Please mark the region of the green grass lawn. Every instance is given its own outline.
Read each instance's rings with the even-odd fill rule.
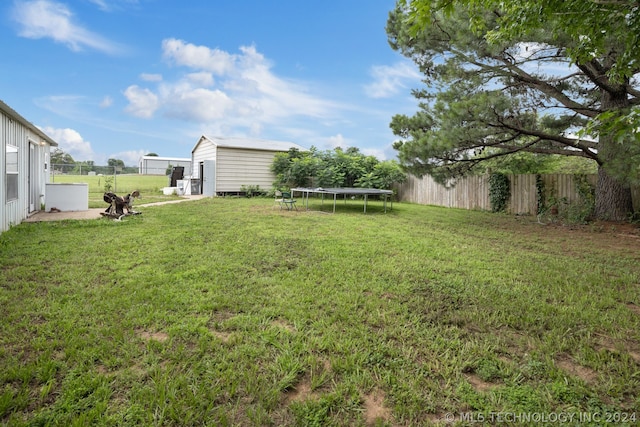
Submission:
[[[142,203],[150,203],[168,200],[178,199],[179,197],[175,195],[164,195],[161,188],[169,186],[168,176],[146,175],[130,175],[105,176],[71,175],[56,175],[52,176],[51,182],[58,183],[87,183],[89,194],[89,208],[101,208],[107,206],[103,199],[103,195],[106,190],[105,185],[110,184],[110,190],[121,196],[123,196],[136,190],[140,191],[142,199],[135,202],[136,206]]]
[[[6,425],[311,426],[335,425],[364,426],[474,424],[481,419],[497,425],[517,415],[537,426],[541,417],[579,421],[634,426],[640,417],[640,231],[628,226],[599,224],[578,228],[539,225],[531,218],[396,203],[386,215],[378,202],[371,203],[365,216],[359,203],[342,204],[338,213],[280,211],[270,199],[216,198],[163,206],[141,207],[143,214],[117,222],[108,219],[21,224],[0,235],[0,422]]]

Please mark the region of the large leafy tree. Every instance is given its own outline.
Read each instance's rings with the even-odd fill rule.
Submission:
[[[123,160],[119,159],[109,158],[107,164],[111,167],[124,167],[125,165]]]
[[[50,153],[51,164],[55,165],[70,165],[75,163],[75,162],[71,155],[64,152],[61,148],[57,148]]]
[[[635,48],[640,28],[637,2],[598,0],[532,0],[527,2],[502,0],[399,0],[387,23],[390,46],[414,60],[424,74],[426,87],[413,91],[420,102],[420,111],[413,116],[396,115],[391,124],[394,133],[402,138],[396,145],[402,165],[417,175],[430,174],[441,181],[467,173],[483,162],[525,151],[534,153],[584,157],[597,163],[599,176],[596,192],[596,215],[601,219],[625,220],[632,209],[630,184],[640,181],[640,146],[635,130],[638,123],[633,107],[640,101],[640,92],[635,75],[640,69],[640,56]]]
[[[332,150],[320,151],[313,147],[308,151],[302,152],[296,149],[291,149],[285,153],[277,153],[270,168],[276,176],[275,187],[369,187],[388,189],[395,183],[400,183],[406,181],[406,175],[401,169],[399,164],[394,160],[380,161],[373,156],[366,156],[355,147],[350,147],[345,150],[338,148]]]

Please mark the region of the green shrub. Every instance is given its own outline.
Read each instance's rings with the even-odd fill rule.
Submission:
[[[267,193],[261,189],[259,185],[242,185],[240,189],[241,192],[244,193],[247,198],[248,198],[265,195]]]
[[[489,178],[489,195],[492,212],[504,212],[507,207],[507,203],[510,197],[510,182],[509,177],[501,173],[492,173]]]

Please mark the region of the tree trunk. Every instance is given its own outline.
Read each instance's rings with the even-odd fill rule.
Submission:
[[[632,195],[630,187],[621,177],[616,177],[605,169],[612,170],[611,166],[619,165],[624,159],[627,154],[626,146],[615,141],[612,135],[605,133],[600,133],[598,155],[599,160],[598,177],[595,196],[595,215],[597,219],[615,221],[623,221],[629,219],[629,215],[633,212]],[[614,90],[602,90],[601,105],[603,111],[621,109],[630,106],[624,84],[619,86]]]
[[[607,174],[603,167],[599,167],[595,198],[596,199],[595,208],[595,215],[597,219],[615,221],[623,221],[629,219],[629,214],[633,212],[632,195],[630,187],[621,183],[620,181]]]

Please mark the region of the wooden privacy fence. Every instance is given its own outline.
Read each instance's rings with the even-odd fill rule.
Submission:
[[[410,175],[405,183],[396,186],[398,200],[413,203],[476,210],[491,210],[489,195],[489,175],[471,176],[463,178],[457,181],[455,186],[447,187],[437,183],[429,175],[420,178]],[[537,209],[537,190],[535,174],[525,174],[521,175],[509,175],[511,193],[507,208],[508,212],[516,214],[535,214]],[[559,199],[565,198],[567,202],[572,203],[579,201],[580,197],[576,188],[574,175],[562,174],[551,174],[549,175],[540,175],[547,195],[552,194]],[[640,188],[635,188],[633,191],[634,205],[637,211],[640,204]],[[598,176],[594,174],[586,176],[590,184],[595,186]]]

